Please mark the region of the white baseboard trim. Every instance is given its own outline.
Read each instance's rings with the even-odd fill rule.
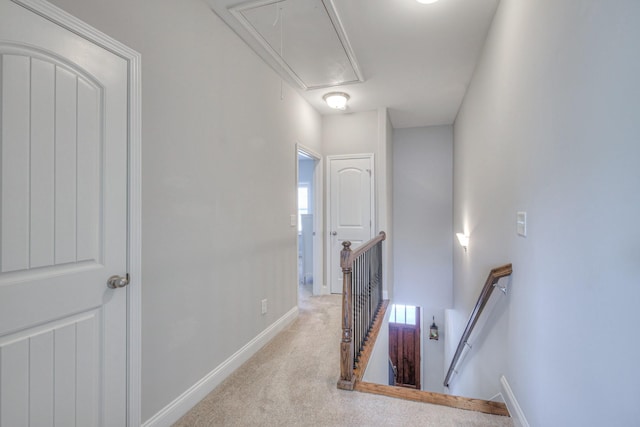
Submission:
[[[513,421],[514,427],[529,427],[529,424],[525,417],[525,416],[514,395],[512,390],[506,378],[503,374],[500,379],[502,390],[502,396]]]
[[[296,306],[275,322],[217,367],[144,423],[141,427],[169,427],[178,420],[206,396],[225,379],[285,328],[295,320],[298,314],[298,307]]]

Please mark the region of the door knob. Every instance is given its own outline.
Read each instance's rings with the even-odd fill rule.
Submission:
[[[331,234],[334,236],[338,235],[337,234],[336,230],[335,232],[334,230]]]
[[[107,284],[108,288],[113,289],[122,288],[128,285],[130,281],[129,275],[127,272],[126,276],[113,275],[107,280]]]

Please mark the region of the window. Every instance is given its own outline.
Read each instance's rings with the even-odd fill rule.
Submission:
[[[389,321],[391,323],[411,325],[416,325],[416,306],[400,305],[395,305],[395,304],[391,306],[391,311]]]

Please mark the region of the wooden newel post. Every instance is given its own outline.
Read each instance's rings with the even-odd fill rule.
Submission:
[[[353,361],[352,318],[352,295],[351,282],[352,278],[351,241],[344,241],[341,253],[341,267],[343,274],[343,293],[342,316],[342,337],[340,347],[340,378],[337,385],[339,389],[353,390],[355,381],[353,369]]]

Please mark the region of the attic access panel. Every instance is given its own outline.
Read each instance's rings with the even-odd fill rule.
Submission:
[[[234,7],[230,11],[268,53],[289,75],[297,83],[305,90],[355,83],[364,81],[361,75],[353,53],[331,0],[263,0]]]

